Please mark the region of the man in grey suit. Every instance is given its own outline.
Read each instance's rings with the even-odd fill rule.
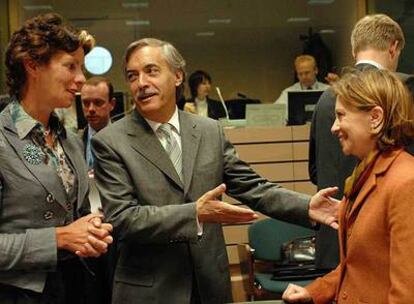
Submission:
[[[113,292],[113,303],[216,303],[231,302],[231,290],[226,249],[221,224],[251,221],[258,217],[252,210],[238,207],[219,200],[224,192],[255,209],[274,217],[304,225],[310,225],[308,218],[336,227],[337,204],[327,197],[335,192],[336,188],[326,189],[311,197],[284,189],[260,177],[245,163],[239,159],[232,145],[226,139],[218,121],[179,111],[176,106],[176,100],[182,94],[185,62],[179,52],[168,42],[147,38],[132,43],[127,49],[124,63],[125,73],[137,110],[99,132],[91,141],[96,158],[95,176],[107,220],[112,223],[119,240],[119,258],[115,273]]]
[[[309,156],[309,174],[313,183],[321,189],[331,186],[338,186],[337,198],[342,198],[345,179],[350,176],[357,161],[354,157],[344,155],[337,137],[330,132],[335,119],[335,105],[336,97],[330,88],[321,95],[314,113],[311,128]],[[400,54],[405,42],[402,30],[398,24],[388,16],[381,14],[377,14],[364,17],[356,23],[351,36],[352,53],[356,61],[356,68],[360,70],[370,68],[386,69],[392,71],[396,71]],[[338,241],[337,232],[329,227],[321,226],[316,236],[316,264],[320,269],[335,269],[339,261]],[[412,77],[398,73],[402,81],[412,82]]]

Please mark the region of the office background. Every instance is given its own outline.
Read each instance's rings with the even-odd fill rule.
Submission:
[[[187,72],[202,69],[208,71],[213,78],[213,86],[219,86],[225,99],[237,98],[237,93],[241,93],[251,98],[258,99],[265,103],[272,103],[279,95],[281,90],[294,82],[293,59],[303,51],[304,41],[300,37],[308,36],[310,28],[319,35],[332,54],[332,65],[339,71],[341,67],[353,64],[349,37],[353,26],[358,19],[368,13],[386,13],[399,22],[405,32],[407,43],[400,59],[399,72],[414,73],[414,0],[203,0],[30,0],[0,0],[0,95],[6,93],[4,62],[4,51],[11,33],[19,27],[26,18],[50,11],[58,12],[77,27],[88,29],[97,39],[98,45],[107,48],[113,55],[113,66],[105,75],[111,79],[116,90],[127,93],[127,88],[121,71],[121,59],[128,44],[134,40],[149,36],[169,40],[181,51],[187,62]],[[277,182],[288,188],[303,192],[312,193],[316,190],[307,177],[307,149],[308,129],[300,127],[288,133],[283,130],[269,130],[256,135],[253,130],[250,138],[242,129],[227,130],[243,159],[253,164],[256,169],[270,180]],[[239,263],[235,244],[247,242],[247,226],[240,225],[224,226],[230,263],[235,267]],[[233,289],[236,293],[242,290],[237,272],[232,272]],[[216,92],[212,91],[211,98],[218,99]],[[243,299],[243,295],[235,295],[235,299]]]
[[[200,68],[207,71],[213,76],[213,85],[220,87],[225,99],[237,98],[237,92],[266,103],[274,102],[281,90],[294,82],[294,73],[292,63],[295,57],[302,52],[304,43],[299,36],[307,36],[310,29],[319,35],[331,52],[334,68],[353,64],[349,41],[350,32],[355,21],[368,12],[385,12],[400,22],[407,36],[407,46],[402,56],[399,70],[408,73],[413,72],[413,43],[412,34],[414,7],[413,1],[405,0],[256,0],[112,0],[105,1],[93,0],[0,0],[0,35],[1,63],[0,95],[6,92],[4,69],[4,50],[11,32],[17,29],[26,18],[50,11],[58,12],[76,26],[87,29],[97,37],[98,45],[105,47],[113,54],[113,66],[106,74],[113,82],[117,91],[127,91],[121,70],[121,59],[126,46],[134,40],[148,36],[156,37],[170,41],[177,46],[186,59],[188,73]],[[211,98],[217,98],[214,90]]]

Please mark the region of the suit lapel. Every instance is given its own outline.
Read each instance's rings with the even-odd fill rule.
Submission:
[[[402,148],[397,150],[391,150],[387,152],[382,152],[378,158],[370,176],[362,188],[353,205],[350,211],[348,219],[348,226],[352,224],[357,216],[359,211],[367,196],[376,188],[377,182],[377,176],[384,174],[388,170],[392,163],[396,158],[402,151]]]
[[[193,121],[189,115],[181,111],[179,111],[180,126],[181,130],[182,152],[182,156],[183,172],[185,185],[184,189],[184,193],[187,193],[192,180],[194,167],[197,154],[199,148],[199,144],[201,136],[201,132],[197,128],[197,124]]]
[[[166,175],[178,186],[183,190],[183,184],[180,179],[180,178],[175,169],[166,152],[151,128],[145,120],[135,111],[129,116],[127,131],[128,136],[132,137],[131,144],[132,148],[138,152]]]
[[[69,141],[67,136],[66,138],[62,138],[60,142],[67,158],[69,162],[70,161],[78,182],[77,200],[78,204],[77,205],[77,209],[80,209],[85,198],[88,190],[89,181],[87,178],[87,172],[82,153],[79,149],[79,146],[75,144],[75,141]],[[67,134],[68,137],[72,135]]]
[[[371,174],[368,179],[367,179],[360,192],[357,196],[355,201],[352,206],[352,207],[348,216],[347,225],[348,227],[351,226],[368,194],[376,187],[376,176],[375,174]]]
[[[32,141],[28,139],[21,140],[18,136],[17,132],[12,122],[9,112],[8,108],[4,110],[0,120],[4,127],[4,134],[7,140],[18,156],[24,165],[31,173],[38,182],[45,188],[47,192],[52,194],[59,204],[64,208],[66,208],[65,204],[67,199],[67,196],[65,191],[61,180],[56,171],[51,169],[51,168],[43,163],[37,164],[30,164],[25,158],[23,154],[26,144],[32,144]],[[61,185],[61,187],[56,187],[56,185]]]
[[[88,133],[88,125],[81,131],[81,135],[80,133],[83,143],[83,151],[85,159],[86,159],[87,153],[87,149]]]

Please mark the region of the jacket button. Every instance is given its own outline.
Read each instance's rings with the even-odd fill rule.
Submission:
[[[346,292],[343,292],[342,295],[342,299],[345,300],[349,297],[348,296]]]
[[[54,195],[51,193],[49,193],[46,197],[46,202],[49,203],[54,203],[55,201]]]
[[[46,211],[43,216],[45,220],[49,220],[53,218],[54,214],[52,211]]]

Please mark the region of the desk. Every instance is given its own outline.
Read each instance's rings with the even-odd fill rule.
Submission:
[[[301,126],[275,127],[227,128],[224,131],[226,136],[234,146],[240,158],[250,164],[254,170],[267,179],[272,182],[276,182],[286,188],[313,195],[316,191],[316,187],[310,182],[308,174],[308,146],[310,125],[303,125]],[[237,224],[235,225],[223,225],[223,229],[229,261],[231,265],[231,277],[233,292],[233,297],[236,301],[245,299],[242,278],[239,271],[239,259],[237,249],[237,244],[244,243],[248,243],[248,228],[250,224]],[[242,205],[241,203],[229,197],[224,196],[223,200],[233,204]],[[262,301],[252,303],[284,303],[281,301]],[[266,216],[259,214],[259,219],[265,218]]]
[[[310,125],[302,125],[300,126],[276,127],[238,128],[227,128],[224,130],[226,136],[234,146],[240,158],[250,164],[255,171],[270,181],[277,183],[286,188],[311,195],[316,193],[316,187],[310,182],[308,174],[308,146]],[[223,230],[225,238],[230,264],[239,264],[237,249],[237,244],[242,243],[248,243],[247,231],[249,224],[244,224],[240,225],[223,225]],[[243,205],[230,197],[224,196],[223,200],[238,205]],[[265,218],[266,216],[259,214],[259,219]]]

